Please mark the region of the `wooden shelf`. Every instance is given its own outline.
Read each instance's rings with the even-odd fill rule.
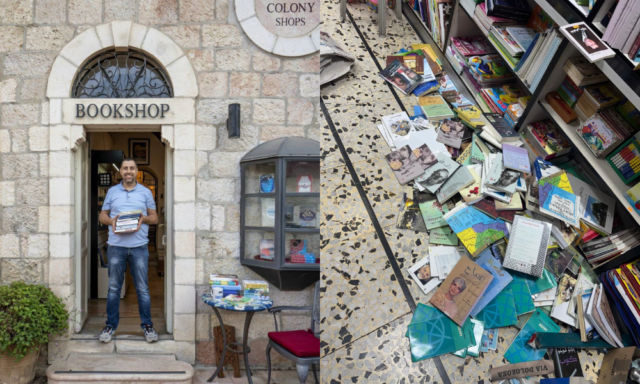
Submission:
[[[633,185],[626,185],[618,176],[607,161],[603,158],[596,158],[588,147],[575,131],[582,125],[576,121],[570,124],[565,123],[550,105],[544,100],[539,100],[538,103],[549,115],[558,127],[560,127],[572,143],[576,150],[580,151],[595,171],[603,180],[611,190],[615,196],[622,204],[636,222],[640,225],[640,216],[629,203],[625,197],[625,192],[630,189]]]

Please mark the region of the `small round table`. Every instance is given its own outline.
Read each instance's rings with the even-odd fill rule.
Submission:
[[[224,365],[224,361],[227,349],[230,353],[243,354],[249,384],[253,384],[251,374],[248,357],[251,348],[247,345],[248,341],[248,332],[252,318],[255,312],[267,310],[273,306],[273,301],[262,301],[258,303],[254,303],[240,307],[229,304],[223,300],[216,300],[209,294],[205,294],[201,297],[204,302],[212,307],[219,321],[223,336],[223,343],[224,347],[220,361],[215,372],[207,382],[212,382]],[[222,318],[218,309],[241,312],[245,312],[246,314],[244,326],[242,343],[239,342],[227,343],[227,339],[226,330]],[[230,347],[241,347],[240,351]]]

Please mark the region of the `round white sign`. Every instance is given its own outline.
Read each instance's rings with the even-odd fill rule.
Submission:
[[[253,42],[266,51],[283,56],[304,56],[319,50],[320,12],[320,0],[305,0],[293,2],[289,0],[245,0],[241,1],[235,0],[236,15],[246,34]]]

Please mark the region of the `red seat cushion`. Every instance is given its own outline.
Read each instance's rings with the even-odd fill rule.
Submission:
[[[293,354],[298,357],[319,357],[320,353],[320,340],[311,333],[303,330],[292,331],[270,332],[268,334],[269,339],[278,344]]]

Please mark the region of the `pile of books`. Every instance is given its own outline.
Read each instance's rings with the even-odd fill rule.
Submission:
[[[625,264],[616,269],[608,271],[601,277],[603,288],[610,296],[614,298],[618,312],[623,322],[629,330],[635,344],[640,344],[640,304],[637,300],[640,294],[640,263],[636,262]],[[607,337],[614,338],[618,338],[617,329],[615,322],[612,324],[607,323],[613,331],[613,335],[606,334]]]
[[[596,113],[591,118],[586,120],[576,131],[578,135],[585,143],[597,158],[601,158],[605,157],[614,150],[626,139],[634,133],[633,128],[618,114],[614,108],[609,108]]]
[[[543,32],[539,32],[534,38],[515,68],[517,74],[531,92],[535,92],[542,78],[563,38],[562,34],[556,28],[550,28]]]
[[[481,95],[485,102],[493,113],[504,115],[507,111],[510,105],[519,103],[519,99],[526,96],[526,92],[514,85],[506,85],[501,87],[487,88],[483,88],[481,91]]]
[[[269,285],[266,281],[258,280],[243,280],[244,292],[244,298],[246,298],[257,301],[266,301],[270,300],[269,295]]]
[[[636,63],[640,62],[640,57],[637,56],[640,49],[640,6],[633,1],[614,2],[602,22],[606,29],[604,34],[601,39],[608,43],[611,48],[618,49],[629,56]]]
[[[558,128],[552,120],[545,120],[544,121],[534,122],[528,125],[521,130],[520,134],[524,139],[525,147],[537,157],[547,160],[569,153],[573,148],[569,140],[559,127]]]
[[[136,210],[132,211],[128,211],[119,213],[116,223],[115,233],[124,233],[131,232],[135,231],[138,227],[139,222],[142,214],[142,210]]]
[[[530,18],[531,10],[526,0],[485,0],[487,16],[499,17],[509,19],[516,21],[525,22]]]
[[[605,262],[610,259],[620,255],[626,252],[640,243],[640,230],[636,229],[630,230],[622,230],[609,236],[586,242],[579,247],[591,264],[596,266]]]
[[[578,56],[567,59],[563,66],[563,69],[567,75],[573,82],[576,86],[583,87],[590,85],[609,81],[606,76],[596,65],[592,63],[583,56]]]
[[[574,110],[580,115],[582,122],[588,117],[593,116],[597,112],[609,107],[616,105],[620,100],[611,90],[607,83],[602,84],[587,86],[582,94],[578,99]]]
[[[307,247],[307,241],[303,239],[294,239],[290,241],[290,263],[315,263],[320,261],[315,258],[317,257],[312,253],[308,252]]]
[[[498,26],[496,27],[511,25],[515,25],[519,23],[514,20],[510,19],[487,15],[486,6],[484,2],[475,7],[473,19],[477,21],[479,26],[482,30],[485,35],[488,35],[490,30],[492,26]]]
[[[524,53],[532,43],[536,34],[532,29],[521,26],[492,26],[488,36],[500,52],[510,65],[511,68],[515,68],[519,62]]]
[[[569,108],[573,108],[584,91],[584,87],[576,84],[568,74],[561,84],[557,91],[559,95],[565,102]]]
[[[237,275],[225,274],[210,274],[209,284],[212,289],[219,287],[223,289],[223,298],[229,295],[242,295],[242,288],[239,282]]]

